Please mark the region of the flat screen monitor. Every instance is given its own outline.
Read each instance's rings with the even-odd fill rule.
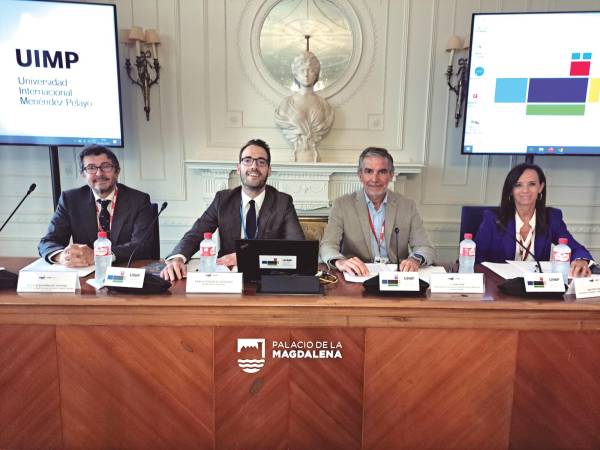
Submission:
[[[261,275],[285,274],[290,275],[316,275],[318,268],[318,256],[319,242],[315,240],[236,240],[236,252],[238,271],[243,273],[244,282],[259,282]]]
[[[473,14],[472,24],[462,154],[474,154],[591,155],[600,155],[600,134],[598,130],[600,122],[600,11],[592,12],[514,13]]]
[[[95,143],[115,147],[123,147],[122,117],[120,95],[116,13],[115,5],[68,2],[17,0],[0,0],[0,144],[13,145],[57,145],[79,146]]]

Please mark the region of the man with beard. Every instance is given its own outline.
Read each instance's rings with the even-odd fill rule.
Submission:
[[[217,264],[229,266],[237,265],[235,250],[235,239],[278,239],[303,240],[304,236],[291,197],[266,184],[271,171],[270,163],[271,159],[269,146],[261,139],[254,139],[249,141],[241,148],[237,168],[242,185],[234,189],[219,191],[209,207],[184,236],[166,259],[167,265],[160,274],[167,280],[181,279],[187,274],[186,263],[198,249],[204,233],[219,230],[220,246]]]
[[[112,243],[113,261],[127,261],[137,246],[136,257],[142,259],[151,258],[153,243],[148,239],[142,241],[153,220],[153,215],[149,195],[117,182],[120,171],[119,163],[114,153],[108,148],[98,145],[90,145],[82,150],[79,157],[81,175],[87,180],[87,186],[62,192],[55,212],[52,218],[46,235],[41,240],[38,247],[39,254],[49,262],[60,264],[70,267],[82,267],[94,264],[93,244],[99,231],[106,231]]]

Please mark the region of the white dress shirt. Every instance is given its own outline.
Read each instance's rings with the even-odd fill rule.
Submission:
[[[536,213],[535,211],[534,211],[533,215],[529,221],[530,229],[525,239],[523,241],[520,231],[525,224],[516,211],[515,216],[516,240],[522,243],[525,247],[529,249],[529,251],[525,256],[526,251],[519,245],[515,242],[515,260],[535,261],[531,254],[535,254],[534,250],[535,242]]]

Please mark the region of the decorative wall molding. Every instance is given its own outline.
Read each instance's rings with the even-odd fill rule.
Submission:
[[[244,62],[244,73],[252,82],[250,74],[258,72],[266,84],[275,95],[265,96],[266,92],[262,88],[259,92],[270,101],[275,97],[275,105],[280,101],[281,97],[289,95],[290,91],[273,79],[261,58],[260,35],[263,23],[271,10],[280,0],[258,0],[254,2],[247,2],[244,12],[240,15],[238,24],[237,49],[240,57]],[[365,64],[364,60],[368,55],[363,55],[363,37],[368,37],[364,31],[358,13],[351,2],[343,0],[331,0],[342,12],[350,25],[352,32],[353,47],[354,51],[352,55],[346,72],[332,84],[318,93],[327,99],[338,93],[352,80],[356,73],[360,63]],[[247,19],[253,17],[252,22]],[[366,23],[367,27],[373,23]]]
[[[292,195],[297,210],[310,212],[315,210],[329,207],[334,199],[340,196],[357,190],[360,186],[356,173],[357,168],[356,164],[340,163],[293,163],[273,163],[269,184],[282,191]],[[239,177],[236,172],[234,163],[227,161],[197,161],[185,162],[193,177],[199,177],[203,186],[202,197],[208,204],[218,190],[229,188],[239,185]],[[424,166],[416,164],[400,164],[395,166],[395,177],[390,183],[390,189],[403,193],[408,175],[419,175]]]

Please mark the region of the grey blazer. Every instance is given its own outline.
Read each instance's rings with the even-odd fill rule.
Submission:
[[[191,229],[186,233],[167,258],[172,255],[181,254],[188,260],[199,250],[199,245],[205,232],[214,233],[217,228],[219,229],[220,246],[219,256],[235,252],[235,240],[240,239],[241,233],[241,220],[240,216],[241,198],[241,186],[234,189],[218,191],[211,204],[200,218],[196,220]],[[267,184],[264,200],[258,218],[258,239],[279,239],[304,240],[304,234],[301,227],[290,195],[278,191]]]
[[[330,265],[332,259],[350,258],[355,256],[366,262],[372,262],[374,257],[371,247],[371,238],[372,234],[369,222],[367,204],[363,188],[353,193],[342,196],[334,201],[320,246],[320,256],[322,260]],[[422,255],[426,260],[425,264],[431,264],[436,257],[435,250],[431,244],[414,201],[394,192],[387,190],[388,199],[385,212],[385,230],[384,235],[389,257],[392,263],[398,263],[397,247],[399,248],[400,260],[407,258],[410,252]],[[395,227],[399,229],[396,241]]]

